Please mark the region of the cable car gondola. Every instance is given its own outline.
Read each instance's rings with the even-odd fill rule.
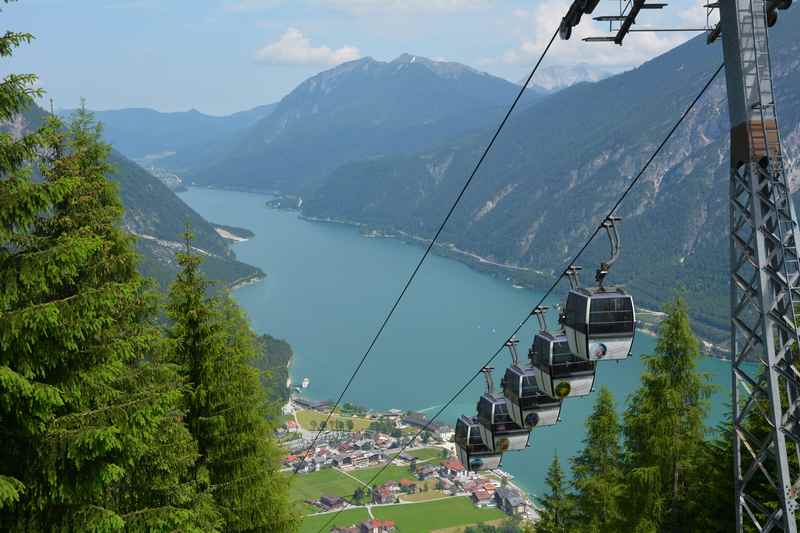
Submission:
[[[547,307],[537,307],[534,312],[539,320],[541,331],[535,335],[529,354],[532,366],[536,369],[537,385],[542,392],[554,399],[563,399],[567,397],[577,397],[589,395],[592,390],[595,378],[596,362],[580,359],[571,351],[566,337],[563,332],[553,333],[547,330],[544,314]]]
[[[620,218],[610,216],[603,224],[607,231],[611,243],[612,253],[610,260],[602,263],[596,274],[597,287],[583,288],[579,286],[578,273],[579,268],[573,266],[567,272],[572,288],[568,295],[564,312],[560,320],[569,343],[570,350],[581,359],[589,361],[626,359],[630,354],[636,328],[634,299],[620,287],[604,287],[604,280],[610,268],[619,257],[620,249],[620,240],[615,224]]]
[[[476,417],[471,417],[461,416],[456,423],[455,432],[455,442],[458,459],[467,470],[472,471],[492,470],[500,467],[502,457],[502,453],[492,451],[484,442],[481,436],[479,424]]]
[[[482,370],[485,375],[487,383],[487,392],[482,395],[477,406],[477,417],[483,442],[494,451],[501,452],[522,450],[528,446],[531,430],[515,423],[512,419],[508,409],[506,397],[494,392],[494,386],[491,374],[492,368],[487,367]]]
[[[537,383],[537,370],[533,368],[523,368],[519,365],[517,349],[518,340],[512,339],[506,345],[512,353],[512,366],[507,369],[501,383],[504,395],[507,401],[507,407],[512,419],[517,425],[531,429],[538,426],[549,426],[557,423],[561,408],[561,400],[548,396],[541,391]]]

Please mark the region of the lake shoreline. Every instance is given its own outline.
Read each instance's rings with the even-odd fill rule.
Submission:
[[[228,290],[234,291],[246,286],[259,282],[267,278],[267,276],[265,273],[261,272],[234,281],[228,284]]]
[[[289,372],[295,383],[308,376],[313,384],[302,394],[317,401],[337,397],[373,334],[375,322],[385,315],[387,302],[392,300],[422,253],[417,247],[407,246],[397,238],[368,241],[361,232],[303,220],[293,211],[265,208],[265,194],[193,188],[182,196],[191,207],[211,221],[252,229],[259,237],[233,245],[238,258],[269,272],[269,280],[241,287],[232,294],[249,316],[255,331],[290,340],[294,353]],[[503,341],[503,325],[516,324],[542,292],[517,289],[505,281],[507,270],[489,277],[473,268],[465,268],[464,261],[442,261],[438,250],[425,269],[344,400],[382,410],[394,407],[415,411],[439,410],[443,403]],[[564,458],[578,454],[585,434],[585,419],[592,414],[592,398],[571,400],[563,411],[561,423],[537,432],[530,453],[508,454],[502,469],[516,476],[514,482],[529,493],[543,494],[548,461],[540,460],[557,450]],[[656,342],[649,334],[638,335],[631,357],[621,365],[606,364],[598,370],[597,387],[608,386],[614,393],[621,411],[627,398],[640,386],[640,375],[646,370],[642,355],[654,353]],[[724,417],[723,404],[729,400],[730,368],[705,357],[699,364],[720,388],[708,420],[711,427]],[[451,425],[462,415],[474,412],[476,395],[483,388],[476,382],[436,418]],[[523,334],[527,338],[535,327],[531,324]],[[408,383],[414,383],[413,393],[409,394]],[[499,365],[508,362],[505,352]]]
[[[495,278],[502,278],[516,289],[540,290],[548,285],[547,278],[551,278],[556,274],[495,261],[474,252],[458,248],[454,243],[445,243],[437,242],[432,250],[440,256],[453,259],[480,273],[487,274]],[[301,208],[285,205],[272,205],[265,201],[265,208],[281,211],[296,212],[299,219],[311,222],[357,227],[365,238],[383,238],[397,240],[405,243],[426,246],[430,243],[429,239],[400,230],[393,230],[377,227],[370,224],[346,219],[316,217],[303,214]],[[211,185],[193,186],[212,190],[231,191],[268,196],[274,199],[294,199],[298,197],[276,190],[264,190],[242,187],[216,187]],[[730,358],[724,345],[697,334],[705,356],[727,362]],[[652,336],[657,336],[657,327],[660,320],[646,321],[639,331]],[[643,313],[654,316],[664,316],[661,312],[643,307],[638,307]],[[517,275],[525,273],[534,278],[520,279]],[[707,326],[715,330],[713,326]]]
[[[476,253],[460,249],[452,243],[437,243],[432,250],[440,256],[452,259],[464,264],[482,274],[487,274],[496,278],[502,278],[503,271],[532,273],[537,276],[554,276],[554,274],[493,261]],[[267,208],[298,212],[298,219],[317,223],[341,225],[354,227],[368,232],[362,231],[362,236],[369,238],[381,238],[397,240],[406,243],[427,246],[431,240],[399,230],[394,231],[376,228],[368,224],[344,219],[324,218],[303,215],[299,209],[293,208],[278,208],[269,206]],[[646,322],[638,328],[639,332],[657,338],[657,326],[666,314],[655,310],[637,306],[641,313],[659,318]],[[701,343],[704,355],[711,358],[726,361],[730,360],[723,347],[698,335],[698,339]],[[525,281],[506,276],[503,281],[509,282],[514,289],[539,290],[543,288]]]

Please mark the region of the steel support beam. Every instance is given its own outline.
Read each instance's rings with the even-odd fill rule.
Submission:
[[[800,477],[798,457],[797,402],[800,380],[794,367],[798,344],[796,313],[799,303],[800,260],[797,248],[800,239],[795,211],[789,193],[780,141],[772,80],[767,25],[767,0],[720,0],[720,29],[723,37],[731,128],[730,229],[730,255],[731,343],[734,471],[737,531],[780,531],[797,533],[797,494]]]

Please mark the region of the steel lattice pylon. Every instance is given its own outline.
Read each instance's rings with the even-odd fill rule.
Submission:
[[[767,25],[767,6],[765,0],[720,0],[719,5],[726,66],[731,130],[730,220],[732,393],[734,436],[734,465],[737,531],[753,528],[759,531],[781,530],[796,533],[797,490],[800,477],[798,458],[800,435],[796,428],[800,374],[793,366],[798,340],[795,311],[800,300],[800,265],[797,247],[800,237],[783,161],[772,82]]]

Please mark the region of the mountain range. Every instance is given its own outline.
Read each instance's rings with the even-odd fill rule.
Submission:
[[[629,72],[594,83],[581,83],[544,98],[515,114],[442,235],[443,242],[492,262],[530,269],[527,274],[511,270],[508,275],[542,287],[565,265],[655,149],[722,60],[721,46],[707,46],[701,36]],[[684,288],[698,326],[706,338],[724,342],[728,325],[728,121],[724,76],[720,76],[619,210],[622,222],[623,255],[610,278],[625,283],[643,305],[655,309],[679,286]],[[488,140],[490,130],[456,138],[444,146],[432,147],[412,156],[386,157],[350,163],[335,170],[320,187],[305,192],[302,212],[309,217],[357,222],[372,227],[424,237],[432,235]],[[793,30],[800,25],[800,11],[789,11],[771,33],[775,81],[792,181],[796,188],[800,150],[800,45]],[[598,238],[580,262],[590,274],[609,246]]]
[[[308,79],[279,102],[269,115],[241,133],[221,151],[209,152],[211,156],[200,157],[189,164],[172,166],[197,183],[297,192],[318,183],[339,166],[352,160],[367,159],[393,154],[411,154],[455,136],[487,127],[501,115],[503,108],[519,91],[518,85],[457,63],[440,62],[409,54],[404,54],[390,62],[381,62],[368,57],[343,64]],[[537,91],[529,91],[524,104],[534,102],[541,94]]]
[[[533,88],[538,88],[540,92],[547,93],[556,92],[582,82],[596,82],[618,73],[623,69],[616,68],[608,68],[598,67],[585,63],[580,63],[573,65],[555,65],[538,68],[535,78],[535,81],[531,84]],[[527,78],[520,80],[519,85],[524,84]]]
[[[116,110],[92,111],[96,119],[104,124],[104,137],[107,142],[131,159],[155,162],[159,160],[187,152],[200,151],[217,140],[249,127],[270,114],[276,104],[268,104],[225,116],[211,116],[193,109],[185,112],[161,112],[147,108],[128,108]],[[72,110],[59,111],[60,116],[68,116]]]
[[[367,58],[346,63],[307,79],[255,122],[217,136],[202,151],[185,150],[158,162],[197,184],[281,192],[302,197],[302,214],[310,218],[355,223],[404,238],[430,238],[474,165],[519,86],[459,64],[438,62],[405,53],[390,63]],[[535,288],[547,286],[593,230],[723,59],[720,45],[707,46],[701,36],[634,69],[602,79],[571,84],[573,72],[543,73],[540,82],[570,85],[551,94],[540,88],[528,91],[442,235],[439,251]],[[720,76],[620,208],[623,255],[610,276],[610,282],[624,283],[644,307],[656,309],[680,287],[686,293],[698,331],[707,339],[724,344],[728,327],[728,121],[724,76]],[[776,92],[793,189],[800,174],[800,45],[791,30],[800,26],[800,12],[791,9],[771,32]],[[587,280],[609,247],[601,235],[580,260]]]

